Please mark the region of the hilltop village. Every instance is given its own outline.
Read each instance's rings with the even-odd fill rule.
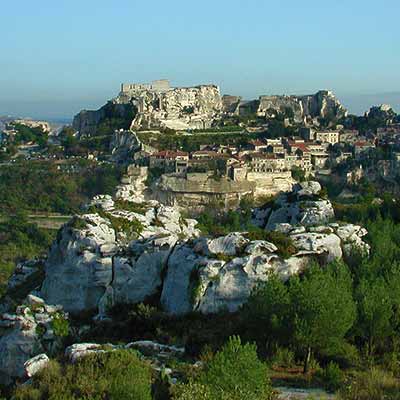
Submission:
[[[399,118],[389,105],[374,106],[361,117],[351,116],[331,91],[320,91],[313,95],[299,96],[260,96],[257,100],[244,101],[239,96],[221,95],[217,85],[206,85],[184,88],[172,88],[168,80],[158,80],[148,84],[129,83],[121,85],[120,93],[97,111],[82,111],[74,117],[72,126],[51,132],[49,125],[41,121],[4,120],[1,158],[7,163],[15,161],[16,157],[32,159],[53,160],[63,169],[76,172],[80,169],[71,165],[71,159],[86,159],[93,162],[136,165],[148,179],[151,196],[169,205],[176,204],[201,208],[211,202],[234,208],[245,195],[257,199],[290,190],[295,182],[314,177],[321,181],[331,174],[338,174],[343,184],[352,185],[369,174],[381,179],[396,181],[400,153],[399,149],[400,127]]]
[[[382,368],[386,380],[400,393],[391,371],[398,374],[399,246],[400,118],[389,105],[372,106],[363,116],[350,115],[333,93],[325,90],[309,95],[277,95],[248,100],[221,94],[218,86],[172,87],[167,79],[147,83],[122,83],[119,94],[96,111],[80,111],[70,125],[55,127],[46,122],[0,116],[0,394],[14,399],[43,398],[71,386],[71,398],[93,398],[101,378],[87,379],[82,367],[115,377],[115,398],[121,398],[119,389],[138,375],[130,390],[143,383],[149,399],[191,400],[199,398],[272,399],[303,398],[320,393],[323,398],[334,399],[332,392],[348,390],[347,379],[369,379],[376,369],[364,371],[366,363]],[[241,386],[245,387],[256,362],[265,395],[249,397],[255,386],[236,398],[237,358],[242,353]],[[216,383],[195,386],[216,365]],[[220,374],[230,376],[224,398],[218,393]],[[138,371],[123,375],[128,357]],[[231,366],[212,364],[233,359]],[[298,397],[297,386],[307,390]],[[373,375],[374,383],[382,377]],[[146,383],[141,377],[146,370]]]

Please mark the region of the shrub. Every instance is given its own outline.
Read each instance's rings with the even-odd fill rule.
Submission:
[[[92,399],[128,400],[151,400],[151,372],[150,367],[143,363],[133,351],[115,351],[107,353],[87,356],[81,359],[78,363],[65,366],[53,361],[34,377],[31,385],[24,385],[17,387],[13,399],[18,400],[48,399],[57,400]]]
[[[86,221],[81,218],[77,216],[74,216],[68,225],[72,228],[75,229],[79,230],[84,229],[88,226],[87,225]]]
[[[241,341],[239,337],[231,337],[228,342],[211,360],[195,380],[180,388],[174,398],[178,400],[189,399],[219,399],[252,400],[267,399],[271,397],[271,388],[267,373],[266,365],[258,359],[255,345],[247,344],[242,345]]]
[[[287,348],[278,347],[271,361],[271,364],[275,367],[280,367],[289,368],[294,366],[295,364],[295,357],[294,352]]]
[[[380,400],[384,399],[389,400],[400,400],[400,382],[391,373],[375,368],[374,368],[365,372],[360,372],[353,376],[339,392],[339,399],[344,400]]]
[[[61,314],[57,314],[53,316],[53,321],[52,319],[51,325],[55,335],[59,337],[64,337],[68,336],[69,332],[69,323],[67,319],[62,315]]]
[[[266,231],[260,228],[253,228],[245,236],[250,240],[263,240],[271,242],[276,245],[278,249],[277,252],[282,258],[288,258],[292,255],[296,253],[296,249],[292,240],[289,236],[277,231]]]
[[[144,215],[146,211],[146,206],[140,203],[136,203],[129,201],[120,199],[115,201],[115,208],[124,210]]]
[[[332,392],[338,390],[342,386],[344,378],[344,374],[336,363],[330,362],[325,368],[317,373],[317,374],[322,381],[326,389]]]
[[[213,398],[210,391],[209,387],[203,384],[191,381],[186,384],[178,384],[173,390],[173,400],[212,400]]]

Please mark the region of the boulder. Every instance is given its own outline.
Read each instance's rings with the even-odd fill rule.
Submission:
[[[64,226],[58,235],[58,239],[52,246],[45,268],[45,277],[41,290],[42,297],[50,304],[61,304],[66,311],[76,313],[86,310],[96,309],[99,301],[112,281],[113,277],[113,259],[109,256],[103,256],[101,249],[106,245],[108,248],[116,245],[116,236],[108,220],[101,217],[97,214],[88,214],[78,218],[84,223],[77,228],[71,223]]]
[[[31,305],[22,305],[17,307],[15,314],[6,313],[0,316],[0,329],[1,333],[0,338],[0,384],[8,385],[16,378],[24,378],[28,372],[28,377],[37,372],[37,370],[43,367],[46,362],[44,355],[44,351],[51,353],[57,351],[60,347],[62,343],[62,338],[58,337],[54,331],[52,323],[55,318],[59,318],[68,319],[67,315],[63,313],[61,307],[52,307],[47,305],[39,299],[35,297],[35,303]],[[27,304],[27,300],[23,303]]]
[[[166,345],[151,341],[147,340],[142,340],[127,344],[124,348],[137,350],[146,357],[154,357],[163,359],[170,358],[174,358],[179,357],[184,355],[185,349],[181,347]]]
[[[302,251],[311,252],[316,255],[326,255],[326,263],[342,257],[341,240],[337,235],[333,234],[316,233],[312,232],[307,232],[300,234],[295,234],[290,236],[298,250],[302,253]]]
[[[295,188],[295,192],[300,198],[303,197],[309,197],[316,196],[320,194],[322,188],[319,182],[315,181],[306,181],[299,183]]]
[[[241,233],[234,232],[228,234],[228,235],[216,238],[207,242],[207,247],[208,253],[215,254],[221,254],[229,256],[235,255],[250,241],[244,237]]]
[[[24,363],[25,376],[29,378],[33,377],[35,375],[48,365],[48,364],[50,360],[48,356],[44,353],[42,353],[28,360]]]
[[[74,344],[66,348],[65,352],[65,356],[73,363],[77,362],[80,358],[93,354],[100,354],[108,352],[106,351],[111,351],[119,347],[111,344],[107,344],[103,345],[94,343],[77,343],[79,344]]]

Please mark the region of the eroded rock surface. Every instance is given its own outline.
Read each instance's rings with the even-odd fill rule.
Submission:
[[[68,315],[64,313],[62,306],[52,306],[45,304],[43,300],[35,296],[31,296],[26,299],[23,305],[17,307],[15,313],[5,313],[0,316],[0,384],[10,384],[16,378],[22,378],[29,374],[34,374],[44,363],[44,357],[26,362],[34,357],[45,352],[50,354],[57,350],[61,343],[60,333],[55,327],[54,320],[67,320]]]

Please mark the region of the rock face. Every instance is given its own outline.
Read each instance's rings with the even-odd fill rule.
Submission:
[[[119,102],[117,99],[113,99],[97,110],[83,110],[74,117],[72,126],[78,133],[79,137],[100,135],[103,134],[112,134],[114,129],[128,129],[131,123],[135,117],[137,112],[136,105],[129,101],[129,100],[123,103]],[[111,129],[110,127],[110,121],[113,121]],[[104,132],[101,128],[106,129]],[[105,123],[103,127],[101,123]]]
[[[205,128],[211,126],[215,119],[219,117],[222,110],[222,102],[218,86],[212,85],[202,85],[198,86],[185,88],[176,88],[163,92],[159,93],[151,91],[144,91],[137,94],[134,101],[139,101],[139,111],[131,126],[132,129],[144,128],[145,129],[161,128],[180,129],[192,129]]]
[[[131,202],[132,211],[122,208],[109,197],[94,198],[92,205],[98,213],[88,213],[75,218],[60,231],[58,237],[51,250],[45,268],[45,278],[42,285],[41,294],[48,302],[62,304],[67,311],[75,313],[85,310],[97,310],[100,318],[105,315],[109,307],[118,302],[131,303],[143,301],[146,297],[155,294],[162,283],[161,278],[169,256],[179,238],[183,239],[197,236],[198,232],[195,228],[196,221],[182,218],[177,209],[160,205],[156,202],[136,204]]]
[[[62,310],[62,306],[54,306],[46,305],[42,299],[29,295],[24,305],[19,306],[14,314],[7,313],[0,316],[0,384],[10,384],[14,378],[22,378],[28,374],[34,374],[43,363],[43,356],[40,363],[38,359],[30,360],[33,357],[45,352],[52,353],[59,347],[60,343],[58,332],[53,323],[55,319],[61,319],[66,320],[67,316]]]
[[[73,128],[78,131],[80,136],[92,136],[100,133],[101,124],[105,122],[114,121],[113,129],[161,129],[165,128],[176,129],[189,129],[205,128],[211,126],[215,119],[220,117],[223,107],[218,85],[200,85],[195,87],[179,88],[171,88],[164,91],[151,90],[143,87],[133,91],[121,93],[98,110],[94,111],[83,110],[73,118]]]
[[[259,226],[271,230],[280,229],[280,225],[284,224],[308,226],[321,225],[331,221],[334,217],[334,211],[331,202],[320,197],[321,187],[318,182],[304,182],[297,185],[293,188],[293,192],[289,193],[284,193],[278,196],[274,203],[256,210],[254,217],[254,223]]]
[[[264,240],[256,240],[250,241],[245,233],[234,233],[214,239],[200,238],[192,242],[179,245],[170,256],[165,280],[161,297],[161,302],[166,311],[172,314],[183,314],[193,311],[200,311],[204,313],[215,313],[222,310],[235,311],[246,302],[253,288],[259,283],[268,279],[269,274],[275,273],[284,280],[306,268],[311,261],[329,262],[342,257],[343,253],[351,251],[351,246],[355,246],[364,251],[369,251],[368,245],[362,241],[362,237],[366,234],[365,230],[358,226],[349,224],[345,225],[334,224],[308,227],[301,226],[295,227],[287,223],[285,233],[291,239],[295,249],[293,255],[285,259],[281,257],[275,244]]]
[[[177,207],[162,205],[156,201],[144,201],[141,192],[135,193],[135,184],[125,183],[134,191],[126,197],[96,196],[84,214],[77,216],[61,229],[45,264],[45,274],[40,293],[48,304],[61,304],[67,312],[76,313],[88,310],[96,310],[98,318],[106,318],[110,307],[117,303],[135,303],[143,301],[148,297],[161,293],[161,303],[166,311],[172,314],[182,314],[193,311],[212,313],[222,310],[235,311],[246,301],[256,284],[267,279],[270,273],[275,273],[285,280],[307,267],[312,260],[322,264],[349,254],[354,246],[368,253],[370,247],[361,239],[367,234],[366,230],[357,225],[333,223],[334,214],[331,202],[321,198],[321,186],[316,182],[305,182],[295,186],[292,192],[284,194],[254,212],[254,223],[264,230],[256,233],[234,232],[224,236],[212,238],[199,237],[200,232],[196,228],[197,221],[183,218]],[[288,241],[282,249],[283,237]]]
[[[185,176],[181,176],[174,174],[164,174],[156,184],[153,191],[156,195],[157,199],[164,204],[173,205],[178,205],[184,208],[196,209],[201,210],[213,204],[222,204],[226,207],[234,207],[239,205],[241,198],[254,192],[256,186],[255,182],[243,181],[237,182],[223,177],[217,181],[208,173],[189,173]]]
[[[317,117],[328,118],[334,117],[338,119],[347,115],[347,111],[336,98],[332,92],[323,90],[316,93],[317,94],[302,96],[261,96],[259,100],[259,107],[257,111],[259,115],[268,117],[269,114],[274,111],[285,114],[290,109],[296,122],[302,122],[305,118],[312,119]]]
[[[116,130],[113,135],[110,144],[110,148],[113,160],[118,162],[119,161],[124,161],[130,159],[133,153],[142,149],[143,145],[142,144],[135,133],[129,130],[122,130]]]

